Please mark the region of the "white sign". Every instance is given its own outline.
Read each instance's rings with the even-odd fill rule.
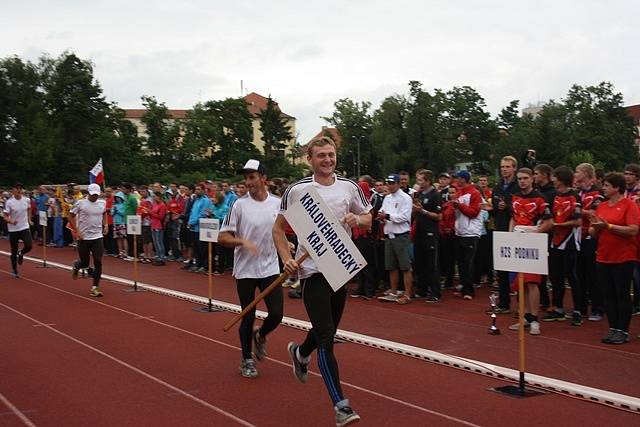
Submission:
[[[358,250],[349,235],[318,193],[313,187],[307,187],[298,200],[292,200],[291,204],[285,213],[285,217],[298,236],[298,241],[306,250],[333,289],[337,291],[367,264],[364,258]]]
[[[518,272],[547,275],[548,273],[548,235],[544,233],[508,232],[503,232],[493,231],[493,247],[494,269],[500,271]]]
[[[39,211],[39,225],[42,226],[46,227],[48,225],[47,222],[47,212],[45,211]]]
[[[127,234],[134,235],[141,235],[141,216],[139,215],[127,215]]]
[[[201,218],[199,221],[199,240],[207,242],[218,242],[219,226],[219,220],[217,219]]]

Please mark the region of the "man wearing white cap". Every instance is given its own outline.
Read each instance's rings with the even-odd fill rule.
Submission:
[[[218,241],[222,246],[235,248],[234,259],[233,276],[236,280],[238,294],[242,309],[254,300],[256,289],[263,291],[277,278],[280,272],[278,258],[271,231],[280,210],[281,199],[268,193],[266,183],[266,171],[259,161],[250,158],[240,172],[244,175],[248,193],[242,197],[235,199],[232,203],[222,225]],[[239,330],[242,353],[240,372],[243,377],[254,378],[259,375],[252,356],[252,343],[255,356],[260,361],[266,357],[266,338],[281,322],[283,315],[283,297],[282,288],[278,287],[265,298],[268,314],[260,328],[253,330],[255,315],[255,309],[243,317]]]
[[[77,279],[79,270],[89,267],[89,257],[91,252],[93,258],[94,271],[93,276],[93,284],[90,295],[94,297],[100,297],[103,295],[99,287],[102,269],[103,243],[103,235],[107,235],[108,227],[106,208],[106,202],[99,198],[101,191],[100,186],[96,184],[90,184],[88,187],[88,194],[87,198],[79,200],[70,211],[70,222],[73,228],[77,231],[78,241],[78,251],[80,259],[73,262],[72,275],[73,279]]]

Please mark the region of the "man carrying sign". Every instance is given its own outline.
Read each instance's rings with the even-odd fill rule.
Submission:
[[[345,426],[361,419],[351,408],[348,400],[344,397],[340,383],[337,363],[333,350],[333,340],[343,312],[347,294],[346,286],[334,291],[323,274],[318,269],[312,259],[308,259],[299,266],[289,251],[289,244],[286,238],[284,213],[307,187],[315,188],[347,232],[354,227],[369,228],[371,224],[371,206],[355,182],[338,176],[334,173],[336,164],[336,146],[334,141],[327,137],[322,137],[309,142],[307,156],[314,174],[291,185],[283,195],[280,211],[273,228],[273,236],[276,247],[283,262],[285,271],[290,274],[300,269],[299,275],[303,289],[303,299],[312,327],[305,340],[300,346],[290,342],[288,347],[297,379],[303,383],[307,381],[307,368],[312,351],[318,349],[318,365],[336,411],[336,426]],[[298,251],[303,250],[300,244]]]
[[[259,161],[251,159],[245,165],[242,171],[248,191],[248,195],[235,199],[231,204],[229,211],[224,220],[218,239],[221,246],[235,248],[233,276],[236,280],[239,299],[243,309],[254,300],[256,288],[262,291],[279,276],[280,268],[271,233],[272,228],[279,211],[280,199],[268,193],[266,185],[266,171]],[[283,297],[281,287],[276,287],[265,299],[268,311],[268,315],[261,328],[254,330],[255,308],[243,317],[239,330],[242,353],[240,372],[243,377],[254,378],[259,375],[252,356],[252,341],[256,358],[260,361],[266,357],[266,336],[280,324],[283,316]]]

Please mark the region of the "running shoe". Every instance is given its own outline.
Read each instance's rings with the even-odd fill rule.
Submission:
[[[73,280],[77,280],[78,278],[79,272],[79,268],[78,268],[76,263],[74,261],[71,272],[72,278]]]
[[[308,376],[308,363],[304,363],[299,361],[297,356],[298,346],[293,342],[289,342],[287,347],[290,357],[292,361],[293,372],[298,381],[304,384],[307,380]]]
[[[18,265],[22,265],[23,264],[24,256],[23,252],[24,251],[20,250],[17,255],[17,261]]]
[[[436,297],[432,296],[428,296],[425,298],[425,302],[428,303],[436,303],[440,301],[440,299]]]
[[[603,320],[603,317],[601,313],[596,311],[595,311],[591,313],[588,318],[589,321],[599,321]]]
[[[519,322],[511,325],[510,325],[508,329],[511,330],[515,331],[519,330],[520,323]],[[526,329],[530,328],[531,324],[527,321],[525,319],[524,324],[524,328]]]
[[[610,344],[618,345],[623,344],[629,341],[629,335],[628,333],[618,329],[616,329],[614,334],[610,340],[607,342]]]
[[[601,339],[601,342],[604,343],[609,344],[611,343],[611,339],[615,336],[616,332],[617,331],[613,328],[609,328],[607,335]]]
[[[542,320],[546,322],[555,321],[563,321],[566,319],[564,313],[561,313],[554,310],[546,315]]]
[[[540,323],[537,321],[532,321],[530,324],[530,335],[539,335],[541,334],[540,327]]]
[[[12,272],[12,276],[17,279],[19,278],[19,274],[17,270],[15,270]]]
[[[465,294],[463,297],[464,300],[473,300],[473,296],[469,294]]]
[[[259,337],[259,329],[255,329],[252,334],[253,341],[254,347],[254,353],[258,361],[262,361],[267,355],[266,348],[266,338],[262,337]]]
[[[99,287],[93,287],[90,292],[90,296],[93,297],[102,297],[103,295]]]
[[[346,406],[341,408],[336,408],[336,426],[341,427],[349,425],[357,422],[360,420],[360,416],[349,406]]]
[[[580,312],[578,311],[574,311],[572,315],[571,327],[572,326],[578,326],[582,325],[583,321],[582,320],[582,316]]]
[[[242,359],[240,365],[239,370],[242,376],[246,378],[255,378],[259,375],[253,359]]]

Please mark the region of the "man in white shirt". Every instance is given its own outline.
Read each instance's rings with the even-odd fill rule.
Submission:
[[[313,175],[290,185],[283,195],[280,211],[273,228],[273,238],[286,272],[292,274],[300,269],[299,275],[303,289],[303,299],[312,327],[301,346],[290,341],[288,348],[296,377],[300,382],[305,383],[309,374],[307,369],[312,351],[317,350],[319,368],[335,410],[336,425],[341,427],[356,422],[360,419],[344,395],[341,387],[337,362],[333,349],[333,340],[344,310],[347,294],[346,285],[335,291],[310,257],[299,266],[291,254],[285,232],[286,222],[284,215],[291,203],[299,198],[308,186],[315,188],[348,233],[355,227],[369,229],[371,225],[371,206],[355,182],[336,175],[335,170],[337,158],[335,141],[324,136],[313,140],[307,146],[307,158],[313,171]],[[302,256],[302,245],[298,245],[297,257]]]
[[[23,196],[23,185],[17,182],[12,189],[13,197],[6,201],[3,211],[3,215],[7,225],[10,240],[11,254],[10,258],[13,271],[12,274],[15,278],[19,278],[17,266],[22,264],[24,255],[30,251],[32,247],[32,238],[30,230],[31,223],[31,204],[29,199]],[[20,251],[18,244],[21,239],[24,245]]]
[[[413,293],[411,263],[409,255],[410,247],[410,225],[412,209],[412,197],[400,189],[400,176],[396,174],[391,174],[386,179],[389,194],[384,198],[381,209],[378,213],[378,220],[384,221],[385,247],[385,267],[389,274],[391,290],[383,300],[395,301],[399,304],[405,304],[409,303]],[[405,291],[403,295],[398,295],[399,273],[402,272]]]
[[[99,199],[101,192],[99,184],[90,184],[88,187],[88,196],[84,199],[78,200],[70,211],[70,225],[76,230],[78,239],[78,244],[77,248],[80,259],[75,261],[72,268],[72,275],[73,279],[77,279],[79,270],[89,268],[90,254],[92,254],[94,267],[93,276],[93,285],[89,296],[96,297],[102,297],[103,295],[99,287],[102,269],[103,243],[103,235],[108,234],[108,224],[105,200]]]
[[[259,161],[250,159],[241,171],[244,175],[248,194],[234,200],[223,222],[218,239],[220,246],[235,248],[234,257],[233,276],[236,280],[238,296],[243,309],[254,300],[256,289],[263,291],[277,278],[280,272],[277,253],[272,237],[271,231],[280,207],[280,199],[267,192],[266,183],[266,171]],[[242,357],[240,365],[240,372],[243,377],[254,378],[259,375],[252,356],[252,342],[255,356],[260,361],[266,357],[266,336],[280,324],[283,316],[283,297],[281,287],[277,287],[264,299],[269,313],[261,327],[254,330],[255,308],[243,317],[239,329]]]

